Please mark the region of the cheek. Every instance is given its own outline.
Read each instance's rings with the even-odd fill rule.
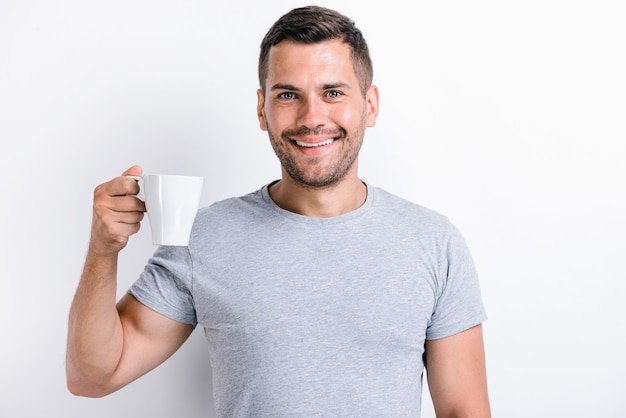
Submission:
[[[341,108],[337,108],[333,115],[333,118],[336,124],[340,126],[349,131],[355,129],[359,129],[363,122],[364,116],[365,116],[359,107],[351,106],[342,106]]]
[[[273,142],[281,142],[277,140],[277,139],[281,137],[281,132],[278,128],[276,124],[276,123],[269,119],[265,119],[265,129],[264,129],[269,135],[270,140]]]
[[[266,108],[264,114],[263,121],[267,130],[272,130],[275,134],[283,131],[288,128],[292,128],[296,120],[296,117],[290,109],[277,109]]]
[[[281,129],[281,125],[280,121],[281,119],[279,114],[268,107],[264,108],[262,117],[260,119],[262,128],[267,131],[271,129],[275,134],[277,129]]]

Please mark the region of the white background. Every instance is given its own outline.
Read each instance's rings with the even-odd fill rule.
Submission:
[[[492,409],[496,417],[626,417],[625,376],[626,201],[625,197],[626,17],[619,1],[484,1],[410,2],[389,0],[370,4],[357,0],[323,2],[355,19],[370,43],[382,104],[377,126],[368,131],[361,157],[361,176],[371,183],[443,213],[462,229],[475,258],[490,319],[484,325]],[[260,39],[278,16],[303,3],[285,0],[236,2],[182,1],[72,1],[0,0],[0,417],[211,417],[212,411],[210,372],[202,332],[196,330],[187,344],[160,368],[108,398],[93,400],[71,396],[65,388],[64,359],[67,314],[81,269],[90,231],[92,188],[138,163],[148,172],[205,175],[203,204],[251,191],[280,176],[279,165],[256,119],[256,65]],[[147,224],[121,255],[119,294],[133,282],[153,249]],[[425,390],[424,417],[434,416]]]

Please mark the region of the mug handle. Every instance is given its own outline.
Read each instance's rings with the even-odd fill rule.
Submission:
[[[139,186],[139,192],[135,195],[139,200],[144,201],[145,201],[144,189],[143,178],[142,176],[137,176],[129,175],[125,177],[127,177],[131,178],[137,181],[137,182]]]

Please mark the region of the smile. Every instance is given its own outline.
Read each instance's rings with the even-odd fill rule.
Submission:
[[[301,147],[312,148],[324,146],[332,144],[335,140],[333,138],[317,143],[311,143],[303,142],[295,140],[294,142],[299,146]]]

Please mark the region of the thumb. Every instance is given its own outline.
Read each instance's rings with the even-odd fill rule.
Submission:
[[[141,176],[143,172],[142,167],[138,165],[134,165],[124,171],[123,176],[127,176],[131,175],[136,176]]]

